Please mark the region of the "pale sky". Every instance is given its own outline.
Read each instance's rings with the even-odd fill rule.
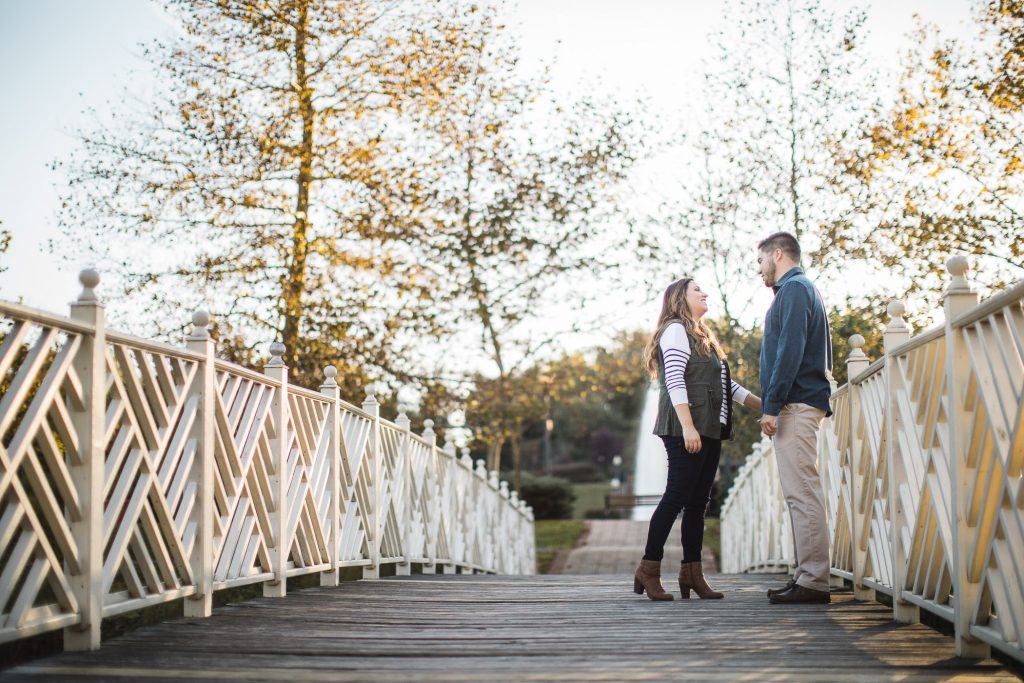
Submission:
[[[64,176],[49,165],[68,156],[75,143],[70,131],[90,124],[81,111],[90,105],[105,113],[119,101],[123,86],[130,84],[133,92],[145,93],[149,84],[138,44],[169,34],[171,28],[156,6],[144,0],[2,0],[0,10],[0,222],[13,233],[13,246],[0,262],[8,271],[0,275],[0,297],[62,314],[77,292],[76,271],[85,264],[62,263],[46,249],[49,240],[59,239],[55,221]],[[670,115],[689,109],[708,49],[706,36],[723,17],[720,0],[522,0],[510,25],[520,24],[524,62],[554,61],[553,84],[568,94],[598,76],[606,87],[623,94],[642,90],[655,108]],[[870,58],[882,70],[891,70],[906,47],[915,12],[952,35],[966,33],[971,11],[971,0],[879,0],[859,5],[869,8],[868,47]],[[647,326],[657,313],[657,292],[624,292],[608,305],[642,302],[621,318],[622,328]],[[853,3],[836,0],[831,5],[843,10]],[[751,272],[751,287],[759,284]]]

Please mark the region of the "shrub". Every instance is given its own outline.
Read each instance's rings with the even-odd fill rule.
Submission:
[[[536,476],[522,473],[519,491],[520,497],[532,506],[535,519],[568,519],[572,517],[575,495],[570,481],[561,478],[548,476]]]

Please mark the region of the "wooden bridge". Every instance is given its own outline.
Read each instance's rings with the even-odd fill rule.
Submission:
[[[753,681],[1012,681],[1017,677],[993,661],[955,658],[953,640],[927,627],[894,623],[889,609],[875,602],[856,602],[849,591],[837,593],[832,605],[788,607],[767,604],[763,590],[783,577],[731,575],[712,579],[728,593],[726,600],[655,603],[632,593],[630,576],[452,576],[430,575],[345,583],[338,587],[301,590],[283,600],[266,598],[218,609],[209,619],[182,619],[136,631],[104,644],[99,652],[69,653],[24,665],[0,675],[6,681],[286,681],[291,683],[339,681]]]
[[[1024,283],[979,304],[954,261],[945,324],[911,339],[894,305],[883,359],[869,364],[854,343],[849,385],[835,391],[836,416],[823,429],[821,461],[833,535],[834,602],[827,606],[770,606],[763,591],[785,578],[748,573],[788,569],[791,539],[769,444],[755,449],[723,509],[723,564],[729,574],[713,577],[727,600],[656,603],[632,594],[630,576],[535,576],[532,512],[494,473],[437,444],[430,422],[422,435],[413,434],[406,417],[383,421],[372,390],[360,408],[342,401],[329,368],[318,392],[290,385],[278,346],[263,374],[217,360],[205,313],[197,313],[184,349],[108,331],[94,290],[99,278],[87,271],[70,319],[0,302],[0,643],[63,629],[66,652],[0,672],[2,680],[440,680],[1014,680],[1014,673],[990,658],[990,649],[1019,667],[1024,615],[1024,523],[1021,470],[1024,463]],[[185,616],[102,643],[99,624],[114,615],[182,598]],[[213,592],[247,584],[263,584],[264,598],[212,610]],[[920,609],[951,624],[952,638],[919,623]],[[290,577],[319,574],[321,587],[288,591]],[[365,581],[339,583],[339,570],[358,566]],[[399,576],[380,580],[380,567],[393,563]]]

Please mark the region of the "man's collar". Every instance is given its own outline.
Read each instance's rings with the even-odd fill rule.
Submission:
[[[777,281],[773,287],[773,292],[777,293],[779,289],[786,281],[799,274],[803,274],[803,269],[799,266],[795,266],[789,270]]]

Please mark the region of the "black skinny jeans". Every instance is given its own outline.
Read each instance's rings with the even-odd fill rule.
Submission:
[[[662,436],[668,459],[668,472],[665,492],[651,518],[644,560],[662,561],[664,553],[664,546],[677,516],[682,511],[683,515],[681,536],[684,562],[700,561],[701,557],[705,516],[710,500],[710,494],[719,463],[722,441],[701,436],[701,449],[696,453],[686,452],[683,437]]]

